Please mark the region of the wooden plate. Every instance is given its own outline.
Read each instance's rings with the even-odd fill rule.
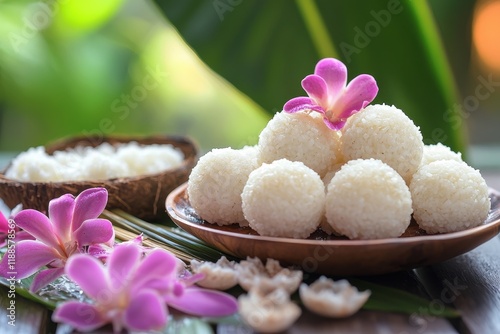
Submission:
[[[500,231],[500,193],[490,188],[490,195],[492,208],[488,217],[483,225],[463,231],[444,234],[428,235],[413,222],[402,237],[373,240],[353,240],[337,237],[331,237],[320,230],[316,231],[307,239],[296,239],[260,236],[250,228],[242,228],[238,225],[220,226],[208,223],[199,218],[190,204],[187,195],[187,182],[169,194],[166,200],[167,212],[178,226],[216,248],[239,258],[253,257],[278,259],[283,265],[297,265],[307,272],[322,274],[347,276],[356,275],[371,275],[384,274],[423,266],[441,262],[467,252],[496,236]]]

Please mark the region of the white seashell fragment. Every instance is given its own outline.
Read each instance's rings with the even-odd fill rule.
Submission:
[[[371,294],[369,290],[359,292],[357,288],[353,286],[346,280],[334,281],[322,276],[309,286],[305,283],[301,284],[299,291],[300,297],[306,308],[315,313],[328,317],[338,318],[347,317],[357,312],[366,302]]]
[[[205,277],[200,281],[197,282],[197,285],[210,289],[225,290],[229,289],[238,284],[237,272],[235,267],[236,263],[234,261],[230,261],[223,255],[216,263],[208,262],[201,262],[193,259],[190,263],[191,264],[191,268],[194,274],[202,273]]]
[[[254,287],[258,288],[265,291],[270,291],[278,288],[282,288],[290,294],[296,291],[302,281],[303,273],[299,270],[289,270],[291,269],[281,267],[278,261],[271,259],[267,259],[265,267],[259,258],[252,258],[248,257],[247,260],[242,261],[236,266],[238,274],[238,280],[240,285],[244,290],[248,291]]]
[[[301,314],[301,310],[299,306],[292,302],[288,293],[285,289],[281,288],[276,289],[270,292],[262,290],[258,288],[252,288],[247,295],[242,295],[238,298],[239,312],[244,321],[257,332],[268,333],[280,332],[285,330],[295,322]]]

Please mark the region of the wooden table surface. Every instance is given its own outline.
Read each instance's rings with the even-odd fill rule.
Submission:
[[[468,253],[454,258],[440,264],[382,276],[370,277],[369,280],[381,284],[406,290],[424,297],[429,300],[428,308],[438,312],[445,305],[456,308],[461,313],[461,317],[452,321],[442,318],[425,317],[426,308],[413,315],[370,311],[361,311],[349,318],[340,320],[327,319],[305,312],[292,328],[287,333],[394,333],[402,334],[413,333],[475,333],[479,334],[500,333],[500,236],[497,236]],[[58,325],[50,321],[51,312],[44,307],[16,295],[16,318],[15,327],[8,325],[8,310],[9,300],[6,287],[1,286],[0,291],[0,334],[19,333],[25,334],[38,333],[72,333],[71,329],[66,326]],[[253,332],[246,327],[230,325],[219,325],[216,329],[216,333],[232,334]],[[500,171],[491,172],[483,171],[482,173],[490,187],[500,190]],[[102,330],[98,333],[110,333]]]

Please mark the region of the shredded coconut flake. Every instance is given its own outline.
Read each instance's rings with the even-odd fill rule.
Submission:
[[[449,147],[439,143],[434,145],[424,145],[423,152],[423,158],[422,156],[421,166],[429,164],[432,162],[442,160],[452,160],[456,161],[461,162],[463,161],[461,155],[461,153],[453,152]]]
[[[359,159],[350,161],[341,168],[332,179],[328,187],[326,198],[326,218],[333,230],[352,239],[375,239],[399,237],[406,229],[410,223],[412,211],[412,203],[410,191],[404,180],[393,168],[379,160],[373,159]]]
[[[428,233],[444,233],[460,231],[480,225],[487,218],[491,204],[488,195],[488,188],[485,181],[479,172],[465,163],[452,160],[438,160],[422,166],[415,174],[410,184],[410,189],[413,200],[414,217],[419,226]]]
[[[187,191],[191,205],[199,216],[208,222],[220,225],[229,225],[234,223],[238,223],[243,226],[248,225],[245,219],[242,209],[242,205],[241,194],[250,174],[257,166],[257,151],[255,147],[247,147],[238,150],[229,148],[214,149],[201,157],[189,176]]]
[[[325,199],[325,192],[324,185],[318,174],[299,161],[292,161],[281,159],[268,164],[264,164],[251,172],[241,194],[243,213],[248,222],[250,227],[263,236],[287,237],[296,238],[306,238],[317,229],[323,214]]]
[[[172,168],[178,167],[182,163],[184,156],[182,152],[171,145],[165,145],[155,144],[143,146],[135,142],[131,142],[114,146],[107,143],[94,147],[81,146],[63,151],[57,151],[50,155],[46,152],[44,147],[31,148],[17,156],[12,162],[5,176],[14,180],[29,182],[52,182],[98,180],[102,180],[123,177],[131,177],[159,173]]]
[[[407,115],[401,110],[393,106],[383,105],[371,105],[351,117],[342,131],[341,143],[341,150],[346,160],[365,159],[373,158],[383,161],[394,169],[408,182],[412,175],[417,169],[421,163],[423,152],[423,146],[422,135],[419,129]]]

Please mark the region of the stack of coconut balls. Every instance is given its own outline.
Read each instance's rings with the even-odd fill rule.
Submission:
[[[243,226],[249,226],[262,236],[306,238],[320,227],[325,231],[353,239],[374,239],[400,237],[409,226],[412,216],[419,226],[429,234],[459,231],[482,224],[487,217],[490,207],[487,185],[479,172],[462,161],[461,156],[442,144],[424,146],[419,128],[397,107],[385,105],[371,105],[350,117],[342,130],[333,131],[326,127],[320,115],[304,111],[292,113],[278,112],[260,134],[258,145],[237,150],[229,148],[215,149],[202,156],[190,175],[187,190],[190,203],[198,215],[207,222],[222,225],[237,223]]]

